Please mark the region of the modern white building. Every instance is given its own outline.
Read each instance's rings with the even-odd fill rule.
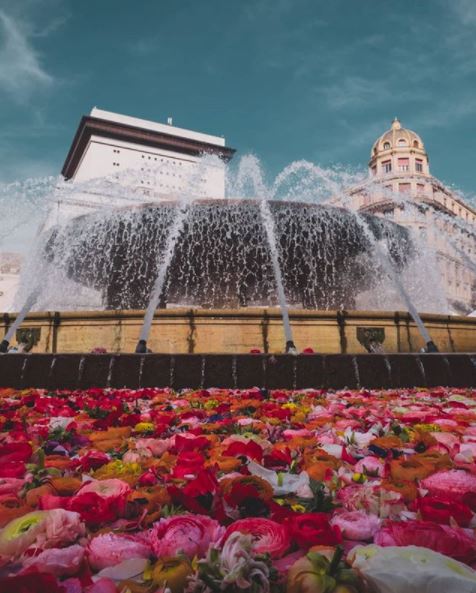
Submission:
[[[225,138],[172,126],[171,117],[168,124],[154,122],[102,110],[95,107],[88,116],[82,116],[62,170],[65,182],[57,189],[52,223],[100,208],[129,206],[140,203],[175,199],[188,193],[190,197],[212,199],[225,197],[225,163],[232,158],[235,151],[225,145]]]

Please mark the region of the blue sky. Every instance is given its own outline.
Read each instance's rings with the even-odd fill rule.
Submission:
[[[238,149],[238,154],[252,152],[260,157],[271,176],[293,160],[305,158],[325,166],[337,163],[365,167],[372,143],[397,114],[403,124],[421,134],[429,152],[432,174],[474,196],[476,191],[476,0],[178,0],[0,0],[0,181],[59,173],[80,117],[94,106],[163,122],[171,114],[176,125],[226,136],[228,144]]]

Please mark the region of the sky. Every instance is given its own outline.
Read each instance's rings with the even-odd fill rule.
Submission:
[[[81,116],[95,107],[162,122],[173,115],[174,125],[220,135],[242,155],[251,152],[260,158],[269,176],[273,176],[293,160],[304,159],[326,166],[341,164],[357,168],[366,167],[372,142],[389,127],[394,116],[421,135],[430,157],[431,173],[470,196],[476,195],[476,0],[223,0],[0,0],[0,182],[59,173]]]

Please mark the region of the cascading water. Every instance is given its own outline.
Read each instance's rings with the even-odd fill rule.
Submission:
[[[243,183],[242,177],[249,176],[253,183],[254,189],[259,200],[260,213],[266,233],[267,240],[270,250],[270,255],[273,268],[276,285],[277,294],[281,312],[286,344],[286,352],[293,354],[297,354],[297,350],[294,343],[288,308],[279,259],[279,253],[276,241],[276,235],[274,221],[273,217],[268,205],[269,193],[264,183],[262,172],[257,161],[254,157],[248,157],[240,162],[240,171],[238,175],[238,183],[242,185]]]
[[[304,161],[295,162],[284,169],[271,184],[265,184],[258,159],[243,157],[235,175],[229,174],[228,199],[204,199],[196,189],[199,181],[190,179],[190,191],[164,199],[155,197],[153,175],[148,183],[152,189],[150,197],[138,185],[137,172],[128,171],[112,178],[94,180],[80,184],[50,180],[52,209],[43,234],[22,274],[22,284],[17,300],[19,309],[36,298],[36,309],[76,310],[83,308],[147,308],[141,339],[148,335],[156,306],[168,305],[210,307],[265,306],[280,304],[287,342],[293,341],[287,306],[320,309],[389,308],[394,288],[397,294],[395,307],[401,302],[411,311],[425,338],[430,338],[418,321],[418,310],[447,312],[432,275],[433,254],[422,250],[421,236],[384,219],[354,211],[349,202],[343,199],[347,187],[363,182],[363,175],[340,169],[324,169]],[[61,204],[77,204],[86,195],[94,201],[94,208],[75,212],[72,217],[56,216]],[[404,195],[392,196],[415,220],[424,215],[420,210],[414,214]],[[460,221],[462,232],[475,231]],[[382,268],[391,281],[388,285],[382,279]],[[418,273],[408,273],[413,268],[418,268]],[[29,189],[24,194],[30,196],[34,193]]]
[[[164,253],[161,255],[158,267],[158,273],[154,283],[148,305],[145,314],[136,350],[137,353],[143,353],[147,352],[147,342],[155,312],[159,304],[159,301],[162,294],[168,270],[175,252],[175,247],[180,235],[183,231],[184,226],[189,209],[192,205],[191,198],[194,189],[199,185],[202,173],[203,166],[206,166],[207,160],[205,157],[201,162],[197,170],[192,176],[184,193],[181,197],[181,201],[177,206],[177,212],[175,216],[173,224],[168,235]]]

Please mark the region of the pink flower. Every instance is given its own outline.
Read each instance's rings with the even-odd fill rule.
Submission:
[[[172,446],[172,439],[165,439],[143,438],[138,438],[136,442],[135,446],[137,450],[145,449],[151,452],[154,456],[159,457]]]
[[[389,521],[375,534],[374,543],[381,546],[408,546],[413,545],[427,548],[471,565],[476,559],[476,539],[468,535],[466,531],[460,528],[455,528],[426,521],[413,520],[405,522]]]
[[[373,456],[367,456],[358,461],[355,466],[354,469],[355,472],[365,474],[369,476],[374,476],[383,477],[385,472],[385,465],[384,461]]]
[[[34,511],[11,521],[0,532],[0,556],[12,558],[18,557],[31,547],[43,549],[56,547],[73,542],[85,533],[85,527],[78,513],[59,509],[44,511]]]
[[[218,522],[204,515],[192,515],[184,514],[162,519],[153,526],[149,534],[149,541],[156,557],[169,556],[174,556],[180,552],[185,554],[191,558],[196,555],[201,557],[205,556],[210,544],[214,544],[220,540],[224,532],[224,528],[220,526]]]
[[[473,475],[463,470],[449,470],[436,473],[421,481],[421,486],[429,491],[431,495],[436,496],[449,497],[461,502],[466,493],[476,492],[476,475]]]
[[[253,543],[252,548],[255,553],[260,554],[269,553],[273,559],[281,558],[290,547],[291,541],[289,531],[285,526],[266,518],[249,518],[236,521],[228,527],[223,537],[223,543],[229,538],[231,534],[237,531],[246,534],[250,534],[253,539]]]
[[[98,571],[104,568],[114,566],[127,559],[136,558],[147,558],[153,554],[151,548],[145,541],[141,541],[136,537],[128,535],[122,535],[111,533],[107,533],[94,537],[90,542],[88,548],[88,556],[89,562],[92,568]]]
[[[376,515],[370,514],[358,510],[356,511],[346,511],[338,513],[331,519],[330,523],[339,527],[344,538],[352,540],[363,541],[369,541],[373,539],[374,535],[378,530],[380,526],[380,520]]]
[[[18,492],[25,482],[25,479],[15,478],[10,478],[0,478],[0,495],[11,494],[17,494]]]
[[[42,551],[38,556],[28,557],[23,560],[23,564],[24,568],[33,569],[39,572],[44,572],[51,573],[58,577],[70,576],[76,573],[79,569],[84,557],[85,551],[81,545],[76,544],[65,548],[53,548]]]

